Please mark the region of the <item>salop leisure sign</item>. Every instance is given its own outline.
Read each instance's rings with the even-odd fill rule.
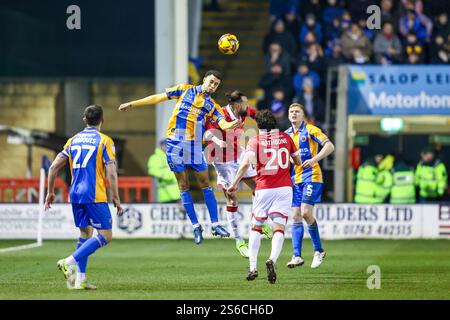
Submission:
[[[421,65],[417,66],[397,65],[381,66],[370,65],[366,66],[350,65],[348,75],[348,114],[398,115],[450,115],[450,66],[440,65]]]

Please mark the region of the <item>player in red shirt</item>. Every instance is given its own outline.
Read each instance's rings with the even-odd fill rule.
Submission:
[[[274,226],[271,253],[266,263],[268,275],[268,281],[272,284],[276,282],[276,272],[275,265],[283,246],[285,228],[291,208],[293,196],[291,174],[290,176],[291,157],[296,165],[301,165],[300,153],[289,135],[276,129],[277,125],[276,119],[268,109],[258,113],[256,117],[257,126],[260,131],[258,135],[249,141],[245,155],[233,183],[226,191],[233,192],[246,171],[252,163],[256,163],[257,173],[255,195],[252,210],[252,226],[249,239],[249,253],[250,267],[246,280],[253,280],[258,276],[257,267],[257,260],[263,223],[270,217]]]
[[[234,91],[230,94],[227,94],[229,104],[221,108],[227,121],[240,120],[240,125],[233,129],[228,131],[222,130],[215,122],[209,121],[206,124],[205,140],[209,142],[207,155],[208,161],[212,163],[217,173],[217,186],[224,190],[227,206],[226,215],[236,242],[236,248],[243,257],[248,258],[248,245],[240,234],[239,229],[238,200],[236,191],[228,194],[225,191],[233,182],[244,154],[244,149],[240,144],[240,139],[243,134],[244,124],[246,117],[255,118],[256,113],[256,109],[248,106],[248,99],[241,91]],[[255,168],[249,167],[244,174],[243,180],[253,192],[256,186],[255,182],[256,172]],[[263,231],[266,236],[271,237],[271,230],[268,225],[264,225]]]

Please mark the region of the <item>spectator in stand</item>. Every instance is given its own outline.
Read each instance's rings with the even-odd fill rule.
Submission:
[[[279,18],[273,22],[270,33],[265,36],[263,43],[263,50],[266,54],[268,50],[271,43],[276,42],[280,43],[284,50],[289,53],[291,57],[295,57],[297,52],[297,47],[295,38],[291,34],[290,32],[286,30],[284,21]]]
[[[407,63],[416,64],[425,62],[424,61],[424,48],[422,44],[418,42],[416,34],[412,32],[411,32],[407,34],[405,47],[404,54],[404,58]],[[414,56],[410,58],[411,54],[412,55]]]
[[[332,47],[332,50],[326,61],[327,61],[327,67],[333,67],[338,66],[341,64],[345,63],[345,60],[342,54],[342,48],[340,44],[338,43]]]
[[[269,105],[270,101],[272,101],[273,92],[274,88],[280,87],[284,88],[285,96],[288,98],[292,97],[292,82],[289,77],[285,76],[282,66],[278,64],[274,64],[271,68],[270,72],[266,72],[261,79],[259,83],[260,88],[264,89],[264,98],[258,105],[258,109],[267,109]]]
[[[294,38],[294,39],[298,40],[297,34],[300,29],[300,21],[298,16],[295,10],[291,10],[284,15],[285,26],[286,30],[288,30]],[[299,46],[299,41],[297,41],[297,46]]]
[[[444,39],[448,39],[448,38],[450,34],[450,25],[448,21],[448,16],[447,12],[443,12],[436,17],[436,21],[434,25],[434,30],[433,34],[436,35],[441,35]]]
[[[324,31],[324,38],[326,42],[334,40],[340,37],[341,31],[341,19],[339,18],[335,18],[331,23],[331,24],[325,26]]]
[[[298,65],[297,72],[294,76],[293,79],[293,85],[295,92],[295,96],[300,97],[303,90],[304,82],[306,79],[310,79],[314,89],[318,88],[320,84],[320,77],[315,71],[309,70],[307,63],[303,62]]]
[[[402,36],[406,38],[408,34],[412,32],[416,34],[418,41],[422,44],[429,40],[430,36],[431,36],[433,24],[431,20],[423,14],[418,12],[413,9],[407,9],[406,14],[401,17],[399,23],[399,32]]]
[[[419,55],[415,53],[410,53],[412,54],[408,55],[406,62],[406,64],[411,65],[421,64],[422,62]]]
[[[401,58],[402,48],[400,40],[394,32],[393,24],[390,22],[385,22],[380,33],[376,37],[374,43],[375,63],[380,64],[396,63],[400,62]],[[383,58],[386,60],[382,63]]]
[[[272,21],[279,17],[283,16],[289,12],[293,11],[296,15],[299,11],[299,7],[301,0],[270,0],[269,9],[269,11],[271,15],[271,19]]]
[[[304,42],[301,46],[301,50],[300,50],[298,55],[297,56],[297,61],[302,60],[302,58],[306,56],[307,54],[306,48],[307,49],[309,45],[316,44],[317,44],[317,40],[316,36],[314,32],[311,31],[307,33],[305,37]]]
[[[315,15],[310,13],[306,15],[306,17],[305,22],[300,29],[299,38],[301,44],[304,44],[306,35],[310,32],[312,32],[315,34],[317,43],[318,42],[322,42],[322,25],[318,22],[316,21],[316,17],[314,16]]]
[[[344,11],[343,15],[340,22],[340,26],[341,36],[342,34],[342,33],[346,32],[350,29],[352,20],[351,16],[348,11]]]
[[[372,44],[367,37],[356,23],[352,23],[350,30],[342,34],[341,38],[342,50],[343,55],[347,60],[353,62],[355,59],[356,55],[361,62],[364,59],[365,62],[369,61],[372,51]],[[359,49],[359,53],[358,50],[355,54],[355,49]]]
[[[319,0],[303,0],[303,1],[301,9],[301,17],[304,22],[306,19],[306,15],[308,14],[312,14],[316,17],[321,17],[322,13],[322,9]]]
[[[450,60],[450,41],[446,41],[444,40],[449,38],[444,38],[441,34],[437,34],[434,38],[433,41],[430,46],[430,50],[429,54],[430,58],[430,63],[435,64],[448,64]]]
[[[325,26],[333,25],[332,24],[335,19],[339,20],[342,16],[344,12],[343,8],[338,5],[336,0],[327,0],[327,5],[323,11],[322,18],[322,20]]]
[[[367,23],[365,18],[358,20],[358,24],[361,29],[365,35],[369,38],[369,40],[373,42],[373,41],[375,37],[375,32],[367,27]]]
[[[315,71],[320,75],[325,71],[324,69],[325,65],[324,60],[324,55],[322,47],[318,44],[314,43],[307,46],[306,50],[306,54],[302,59],[302,61],[306,62],[311,70]]]
[[[398,13],[395,10],[392,0],[381,0],[380,6],[381,8],[381,24],[383,25],[388,21],[392,23],[394,21],[398,21],[399,19]]]
[[[278,42],[273,42],[275,43],[270,44],[268,53],[265,56],[265,71],[268,72],[272,69],[270,68],[275,64],[281,65],[283,69],[284,75],[290,76],[291,72],[291,58],[288,53],[286,53]]]
[[[325,47],[324,52],[327,57],[331,56],[333,52],[334,47],[336,46],[339,41],[341,34],[341,19],[334,19],[331,25],[326,26],[325,31]]]
[[[275,88],[273,92],[273,98],[270,105],[270,109],[271,111],[274,115],[277,120],[278,128],[281,132],[287,129],[290,125],[290,123],[287,116],[287,112],[286,112],[288,104],[285,99],[284,89],[280,88]]]
[[[353,51],[353,57],[350,63],[359,64],[366,64],[370,63],[370,62],[369,58],[365,55],[363,53],[360,48],[355,48]]]
[[[325,116],[325,110],[324,105],[322,101],[319,96],[315,94],[315,93],[311,79],[305,79],[303,86],[303,90],[300,95],[295,97],[293,102],[301,103],[305,108],[309,117],[308,118],[314,125],[319,126],[323,123]]]

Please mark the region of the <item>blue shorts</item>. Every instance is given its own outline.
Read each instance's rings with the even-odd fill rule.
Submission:
[[[181,172],[186,171],[189,167],[196,171],[203,171],[208,169],[208,166],[205,160],[203,152],[201,143],[195,143],[192,141],[184,141],[169,139],[169,137],[166,141],[166,154],[168,163],[171,171],[176,172]]]
[[[323,184],[316,182],[301,182],[303,183],[293,184],[293,200],[292,207],[299,207],[303,203],[313,205],[320,202],[323,188]]]
[[[88,226],[92,226],[96,229],[103,229],[108,230],[112,229],[112,220],[110,211],[109,207],[107,203],[92,203],[88,204],[72,204],[73,214],[76,227],[80,228],[84,228]]]

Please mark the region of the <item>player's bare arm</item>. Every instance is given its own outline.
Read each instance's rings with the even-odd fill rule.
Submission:
[[[55,180],[58,174],[59,170],[65,166],[68,158],[63,155],[59,154],[55,159],[49,169],[48,178],[48,190],[45,202],[45,210],[48,210],[53,202],[55,198],[54,187]]]
[[[211,130],[207,130],[205,134],[205,141],[209,142],[210,141],[217,145],[221,148],[226,148],[227,145],[225,141],[219,138],[211,132],[213,131]]]
[[[230,187],[227,190],[228,193],[232,193],[236,191],[239,183],[242,178],[247,171],[253,161],[252,162],[252,158],[254,158],[254,155],[250,153],[246,153],[242,162],[238,170],[234,181]]]
[[[132,107],[136,107],[154,105],[168,100],[168,97],[166,93],[159,93],[161,94],[157,94],[146,97],[142,99],[137,100],[125,103],[120,105],[118,109],[120,111],[126,111]]]
[[[117,173],[116,166],[114,162],[110,162],[112,163],[107,164],[105,168],[106,172],[106,175],[110,184],[110,188],[111,188],[113,194],[113,198],[112,200],[117,210],[117,215],[120,215],[119,216],[123,214],[123,209],[121,206],[118,188],[118,178]]]
[[[311,168],[315,165],[314,164],[320,161],[329,155],[333,152],[335,148],[333,143],[329,140],[324,143],[324,144],[320,152],[314,157],[303,162],[302,165],[303,168]]]

